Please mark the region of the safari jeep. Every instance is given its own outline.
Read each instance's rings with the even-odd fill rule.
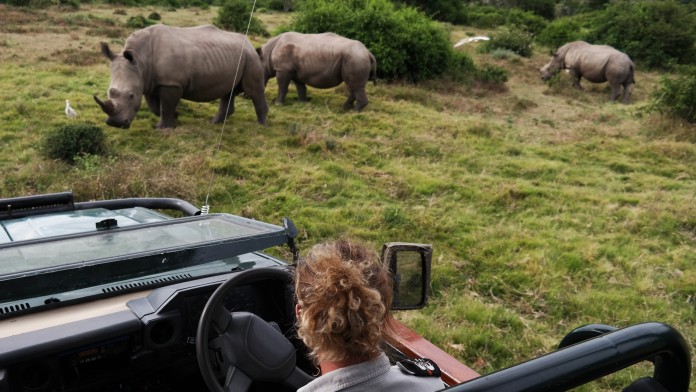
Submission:
[[[295,337],[292,279],[298,252],[294,240],[298,231],[289,219],[275,225],[228,214],[203,214],[188,202],[176,199],[127,199],[85,202],[74,202],[71,192],[0,200],[0,391],[293,391],[311,380],[315,372],[300,341]],[[447,391],[565,391],[644,360],[654,362],[654,374],[639,380],[635,390],[688,391],[691,368],[689,348],[680,333],[668,325],[652,322],[619,329],[604,325],[587,325],[570,332],[554,352],[482,377],[397,321],[394,333],[384,345],[393,362],[410,357],[428,357],[440,366]],[[415,309],[426,305],[430,280],[431,246],[422,244],[388,243],[383,247],[383,259],[396,277],[394,309]],[[295,260],[285,261],[263,252],[275,246],[288,246]]]

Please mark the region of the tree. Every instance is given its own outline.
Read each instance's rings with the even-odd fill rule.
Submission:
[[[610,45],[629,54],[633,60],[652,68],[658,68],[667,66],[673,63],[685,64],[696,59],[696,14],[694,6],[682,4],[674,0],[632,1],[625,0],[619,0],[608,5],[604,12],[598,13],[593,22],[593,26],[587,38],[591,43],[598,44],[602,43]]]

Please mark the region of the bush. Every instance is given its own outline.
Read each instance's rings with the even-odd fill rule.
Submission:
[[[69,163],[74,163],[77,157],[81,155],[102,155],[106,153],[105,137],[102,129],[96,126],[85,124],[69,125],[61,126],[49,132],[45,137],[43,143],[43,150],[49,158],[56,159],[60,159]]]
[[[530,57],[532,54],[532,42],[533,40],[531,34],[515,28],[509,28],[501,28],[499,31],[492,35],[490,40],[485,42],[480,48],[485,52],[490,52],[499,49],[506,49],[524,57]]]
[[[155,11],[148,16],[148,19],[156,21],[160,21],[161,19],[161,15]]]
[[[583,27],[581,23],[577,18],[571,17],[564,17],[551,22],[540,32],[536,38],[537,42],[550,48],[555,49],[569,42],[581,40],[587,40],[586,36],[588,33],[587,29]]]
[[[295,1],[289,0],[271,0],[267,2],[266,7],[271,10],[289,12],[295,10],[295,4],[294,6]]]
[[[445,79],[454,81],[460,83],[465,82],[467,83],[472,81],[476,78],[478,70],[471,56],[465,52],[455,51],[451,57],[450,62],[444,75]]]
[[[219,10],[217,16],[214,20],[213,24],[221,29],[243,33],[247,32],[247,26],[249,34],[262,36],[266,37],[270,35],[262,23],[257,18],[252,16],[251,21],[248,20],[251,13],[251,3],[244,0],[227,0]]]
[[[416,8],[435,20],[452,23],[453,24],[467,24],[468,20],[461,0],[403,0],[399,2],[415,8]]]
[[[61,6],[69,8],[74,10],[78,10],[80,7],[80,1],[78,0],[58,0],[58,4]]]
[[[593,11],[599,11],[603,9],[606,4],[610,2],[610,0],[560,0],[556,6],[556,17],[571,16]]]
[[[683,67],[683,69],[677,77],[663,77],[658,88],[651,95],[651,102],[648,107],[648,111],[655,111],[671,117],[679,118],[691,123],[696,123],[696,107],[694,104],[696,101],[696,66],[691,66]]]
[[[476,76],[477,81],[481,82],[488,85],[502,85],[509,80],[509,73],[504,69],[494,65],[486,65],[477,71]]]
[[[291,30],[306,33],[318,33],[330,31],[346,37],[360,41],[370,50],[377,60],[378,77],[389,80],[406,79],[413,81],[419,81],[433,78],[442,74],[448,67],[453,52],[448,34],[445,30],[422,13],[410,7],[396,7],[389,0],[307,0],[290,27]]]
[[[530,12],[512,8],[502,8],[491,6],[467,6],[465,10],[469,24],[476,27],[483,28],[494,28],[502,26],[507,26],[514,27],[532,34],[537,34],[546,26],[547,22],[545,19]]]
[[[126,26],[129,28],[137,29],[144,28],[151,25],[155,24],[155,22],[148,19],[141,15],[137,15],[131,17],[127,19]]]
[[[589,42],[607,44],[625,52],[635,61],[651,68],[662,68],[674,63],[686,64],[696,58],[694,42],[696,42],[696,10],[693,5],[681,4],[674,0],[636,1],[618,0],[609,4],[604,11],[597,14],[593,22],[593,28],[588,37]]]
[[[555,16],[555,10],[556,4],[555,0],[514,0],[513,5],[522,9],[522,10],[531,12],[537,15],[546,19],[553,19]]]

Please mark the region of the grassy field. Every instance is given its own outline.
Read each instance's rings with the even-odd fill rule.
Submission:
[[[383,242],[399,240],[434,244],[434,271],[431,303],[424,310],[398,313],[397,317],[482,374],[552,351],[566,333],[582,324],[603,323],[621,327],[647,321],[663,321],[681,330],[693,349],[696,324],[696,127],[647,114],[644,108],[661,75],[638,69],[632,104],[608,103],[609,86],[585,84],[585,91],[574,91],[563,73],[552,86],[541,82],[537,71],[547,60],[548,48],[538,48],[532,58],[495,59],[466,46],[478,65],[493,63],[511,72],[503,91],[455,85],[445,80],[418,85],[377,83],[368,85],[369,106],[361,113],[342,111],[345,89],[310,90],[311,103],[299,103],[293,87],[284,106],[271,105],[267,128],[257,124],[251,103],[238,98],[236,111],[223,128],[209,124],[218,104],[181,102],[178,128],[165,130],[153,129],[158,119],[143,107],[130,130],[109,128],[91,95],[105,96],[109,81],[108,61],[99,53],[99,41],[108,42],[117,52],[132,29],[124,27],[128,17],[158,12],[165,24],[189,26],[213,22],[215,10],[176,10],[87,6],[75,9],[22,10],[0,6],[0,197],[72,190],[78,200],[142,196],[181,197],[201,206],[208,195],[212,212],[228,212],[275,223],[288,215],[300,229],[300,249],[339,235],[353,235],[379,247]],[[73,166],[46,158],[39,147],[48,131],[72,122],[103,125],[110,153],[106,157],[86,157]],[[579,389],[585,391],[621,390],[630,380],[651,373],[651,366],[638,366]],[[259,13],[271,30],[288,19],[286,15]],[[452,41],[480,31],[466,27],[452,27]],[[79,113],[77,120],[69,120],[63,112],[66,98]],[[274,79],[265,91],[269,103],[276,95]],[[259,47],[266,39],[249,37]]]

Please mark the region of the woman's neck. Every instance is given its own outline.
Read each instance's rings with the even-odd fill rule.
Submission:
[[[322,374],[326,374],[332,371],[342,368],[354,365],[372,360],[379,356],[379,353],[375,353],[377,354],[371,355],[362,356],[360,357],[348,358],[344,360],[336,361],[321,361],[319,364]]]

